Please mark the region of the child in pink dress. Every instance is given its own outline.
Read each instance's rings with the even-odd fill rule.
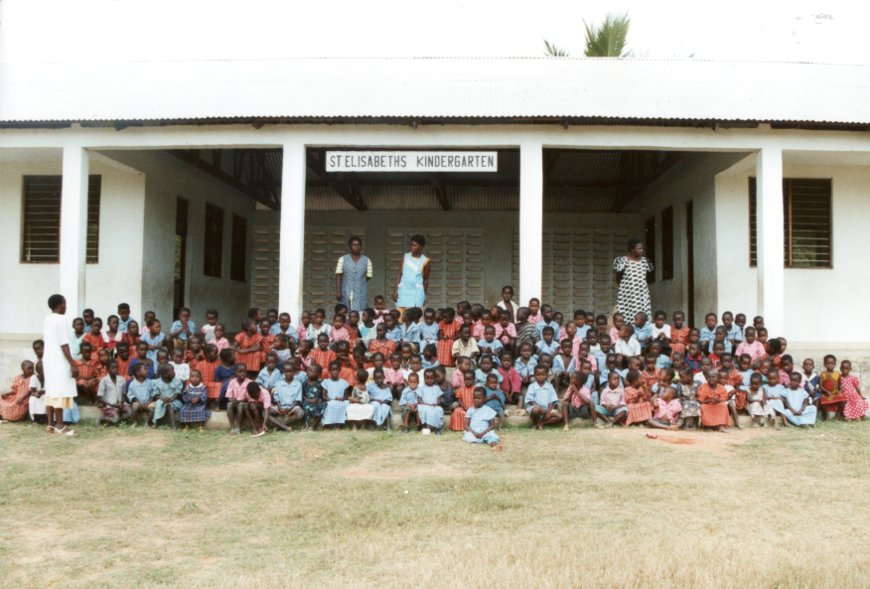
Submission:
[[[855,376],[851,374],[851,362],[845,359],[841,364],[840,377],[840,385],[846,399],[846,403],[843,412],[846,421],[857,420],[861,421],[868,409],[868,403],[861,393],[859,379]]]

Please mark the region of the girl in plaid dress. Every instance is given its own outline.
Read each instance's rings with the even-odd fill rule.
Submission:
[[[182,397],[183,406],[180,411],[180,422],[185,424],[185,430],[189,429],[189,423],[193,423],[198,426],[198,430],[202,432],[204,423],[209,419],[211,412],[206,409],[206,404],[209,397],[207,386],[202,383],[202,373],[196,369],[190,370],[190,379],[183,392]]]
[[[840,372],[840,386],[846,399],[846,403],[843,412],[846,421],[856,420],[861,421],[868,409],[868,402],[861,393],[859,379],[855,376],[851,374],[851,362],[847,360],[841,361]]]
[[[29,387],[31,378],[34,373],[34,364],[30,361],[24,361],[21,365],[22,374],[14,377],[11,390],[4,395],[0,397],[0,424],[3,420],[10,421],[17,421],[23,419],[27,414],[29,406],[28,404],[30,393]]]
[[[456,319],[455,312],[451,307],[444,310],[444,320],[439,323],[438,342],[438,361],[442,366],[451,367],[455,366],[455,361],[452,352],[453,344],[459,329],[464,322]]]
[[[236,362],[244,365],[248,371],[249,375],[255,378],[260,369],[261,361],[261,348],[262,336],[257,330],[257,326],[254,320],[248,319],[242,323],[242,331],[234,337],[234,349],[236,356]]]
[[[327,401],[325,410],[322,421],[324,426],[337,425],[343,426],[347,418],[347,408],[349,404],[346,398],[348,390],[351,386],[346,380],[338,378],[341,370],[341,363],[337,361],[332,361],[329,366],[329,374],[330,378],[325,380],[321,383],[323,390],[324,397]]]

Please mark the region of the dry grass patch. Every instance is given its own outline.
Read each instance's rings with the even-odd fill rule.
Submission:
[[[747,431],[728,434],[658,432],[658,440],[646,439],[644,429],[545,431],[509,430],[503,435],[504,453],[462,443],[458,434],[428,436],[359,432],[270,434],[264,438],[230,437],[224,432],[186,433],[81,427],[77,440],[47,436],[40,428],[14,424],[0,427],[0,576],[5,587],[175,587],[219,589],[226,587],[464,587],[668,587],[765,588],[870,586],[870,542],[865,530],[870,522],[870,425],[823,424],[811,431]]]

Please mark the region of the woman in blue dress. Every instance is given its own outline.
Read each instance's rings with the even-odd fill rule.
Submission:
[[[371,262],[368,257],[361,255],[362,242],[360,237],[352,236],[349,240],[348,245],[351,252],[339,258],[336,268],[336,299],[348,307],[348,310],[362,312],[368,305],[367,281],[371,279],[373,271]]]
[[[429,259],[422,252],[425,242],[425,238],[418,234],[411,237],[410,242],[410,252],[405,254],[397,275],[393,298],[397,305],[397,309],[402,313],[407,308],[424,306],[428,287],[430,268]]]

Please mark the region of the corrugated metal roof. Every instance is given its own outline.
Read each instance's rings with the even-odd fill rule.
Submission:
[[[721,62],[698,60],[654,60],[607,58],[570,58],[438,59],[279,59],[273,60],[0,64],[0,122],[197,120],[250,118],[285,119],[412,117],[463,118],[595,117],[639,119],[749,121],[797,121],[819,123],[870,123],[870,66],[794,63]]]

